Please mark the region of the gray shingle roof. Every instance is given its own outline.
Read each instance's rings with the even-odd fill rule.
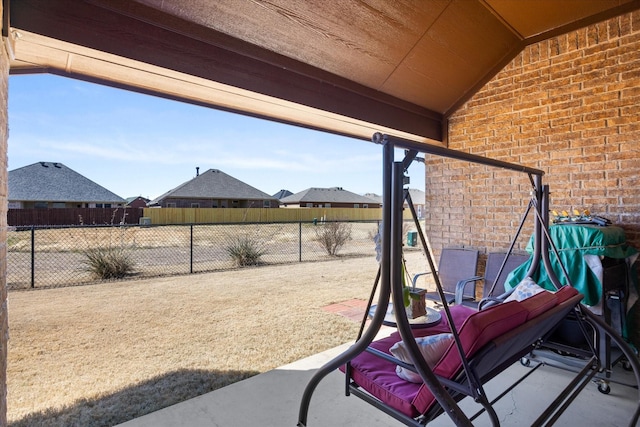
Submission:
[[[409,191],[412,200],[414,204],[425,204],[425,200],[426,200],[424,191],[418,189],[410,188]],[[382,205],[382,196],[374,193],[366,193],[364,196],[368,197],[376,201]]]
[[[253,200],[277,200],[277,199],[217,169],[210,169],[205,172],[169,191],[149,203],[152,204],[158,203],[166,198],[197,199],[230,199]]]
[[[147,202],[150,200],[141,196],[134,196],[132,197],[127,197],[125,200],[128,205],[130,203],[137,199],[140,199],[146,202]]]
[[[330,188],[310,188],[284,198],[280,200],[282,204],[307,203],[356,203],[363,204],[380,203],[368,197],[363,196],[347,191],[340,187],[332,187]]]
[[[278,199],[281,199],[285,197],[287,197],[293,194],[291,191],[284,189],[282,189],[277,193],[272,196]]]
[[[9,201],[34,201],[67,202],[124,203],[124,199],[80,174],[60,163],[44,162],[40,162],[25,166],[8,172]]]
[[[382,204],[382,196],[375,193],[365,193],[364,196],[369,198],[375,201],[380,204]]]
[[[426,195],[424,191],[418,189],[410,188],[409,191],[412,200],[414,204],[425,204],[426,199]]]

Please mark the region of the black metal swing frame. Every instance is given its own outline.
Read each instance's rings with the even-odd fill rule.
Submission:
[[[325,376],[346,364],[347,389],[345,394],[354,394],[408,426],[424,426],[433,418],[425,415],[416,418],[412,418],[390,407],[380,400],[371,396],[349,380],[349,362],[364,351],[376,353],[370,347],[382,325],[389,304],[392,298],[398,332],[412,356],[420,354],[407,317],[402,296],[402,207],[407,195],[403,188],[405,172],[420,152],[509,170],[527,174],[532,186],[532,196],[525,214],[509,249],[511,251],[531,209],[535,212],[534,227],[534,252],[529,274],[535,271],[542,261],[554,285],[559,289],[562,285],[554,273],[549,258],[550,250],[558,253],[548,234],[548,187],[542,185],[543,171],[512,163],[487,158],[432,145],[427,145],[377,133],[373,137],[373,142],[383,145],[383,199],[381,260],[375,286],[380,282],[380,290],[376,310],[366,331],[362,327],[354,345],[319,369],[310,380],[303,394],[299,412],[298,427],[307,427],[307,416],[311,398],[316,387]],[[456,426],[473,426],[472,421],[479,413],[470,418],[461,410],[457,403],[464,395],[473,397],[483,408],[480,412],[486,411],[495,427],[500,424],[492,404],[507,392],[490,402],[484,392],[482,382],[467,359],[452,321],[452,317],[437,274],[435,264],[409,197],[409,206],[417,225],[418,235],[443,304],[443,313],[451,326],[457,348],[462,361],[463,373],[456,381],[437,377],[421,357],[412,357],[416,366],[404,366],[416,370],[432,393],[439,406],[432,414],[445,412]],[[551,425],[561,414],[601,367],[597,352],[592,348],[592,357],[576,377],[550,406],[541,414],[534,425]],[[621,349],[635,375],[636,383],[640,385],[640,365],[632,348],[609,325],[578,303],[574,309],[581,321],[587,321],[602,334],[609,336]],[[529,345],[504,359],[501,366],[491,368],[493,377],[531,350]],[[394,161],[394,153],[397,148],[406,150],[403,161]],[[630,426],[635,425],[640,417],[640,402],[630,421]],[[497,304],[504,296],[484,300],[485,305]],[[379,356],[402,365],[398,360],[380,351]],[[570,285],[570,278],[562,266],[564,275]],[[521,378],[508,389],[513,388],[525,378]],[[580,324],[582,331],[586,333],[584,325]]]

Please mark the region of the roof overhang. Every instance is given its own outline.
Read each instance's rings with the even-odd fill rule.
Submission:
[[[511,0],[438,0],[407,2],[352,1],[332,2],[205,0],[170,2],[159,0],[4,0],[5,21],[11,24],[11,33],[5,32],[13,54],[11,74],[47,72],[207,106],[369,140],[375,131],[421,142],[444,141],[447,118],[528,45],[640,8],[640,0],[545,0],[518,2]]]

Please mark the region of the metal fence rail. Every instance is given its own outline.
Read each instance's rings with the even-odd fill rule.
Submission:
[[[87,252],[94,248],[119,248],[127,252],[134,265],[134,273],[127,278],[136,278],[215,271],[237,268],[228,251],[230,246],[245,238],[264,253],[260,258],[260,264],[280,264],[330,259],[328,252],[318,241],[318,237],[331,223],[317,223],[313,222],[279,223],[206,224],[149,226],[139,225],[48,227],[32,227],[26,230],[10,230],[8,234],[7,273],[7,282],[9,289],[63,286],[104,281],[92,276],[87,267]],[[350,237],[338,252],[338,256],[375,256],[375,244],[373,239],[378,229],[378,221],[343,222],[350,231]]]

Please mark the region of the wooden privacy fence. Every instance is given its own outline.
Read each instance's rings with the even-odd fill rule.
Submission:
[[[8,225],[12,227],[86,225],[142,224],[147,225],[191,224],[252,223],[334,221],[381,221],[382,210],[378,208],[251,208],[244,209],[236,208],[61,208],[59,209],[9,209],[7,217]],[[405,219],[410,219],[410,211],[404,210]]]
[[[125,224],[139,224],[139,219],[143,214],[143,208],[54,208],[52,209],[9,209],[7,215],[7,222],[10,227],[77,225],[111,225],[124,223]]]
[[[226,223],[245,223],[299,222],[326,221],[376,221],[381,220],[382,212],[380,208],[253,208],[242,209],[234,208],[145,208],[143,216],[149,219],[150,224],[156,225],[175,224],[203,224]],[[405,213],[407,219],[411,218],[408,209]]]

